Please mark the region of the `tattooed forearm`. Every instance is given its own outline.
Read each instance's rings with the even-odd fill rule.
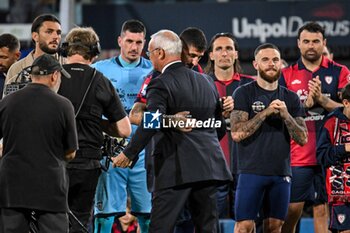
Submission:
[[[317,101],[321,106],[329,112],[333,111],[334,109],[338,107],[342,107],[343,106],[342,104],[335,101],[324,95],[321,95],[321,96]]]
[[[302,146],[306,144],[308,140],[308,137],[307,128],[305,124],[304,119],[300,117],[294,118],[291,116],[289,116],[286,120],[285,118],[285,123],[287,127],[289,133],[292,139],[298,144]]]
[[[146,104],[138,102],[139,103],[135,103],[132,109],[129,114],[129,118],[131,123],[136,125],[140,125],[142,120],[143,114],[146,109]]]
[[[248,120],[248,113],[243,111],[233,110],[231,114],[231,134],[234,141],[239,142],[247,138],[256,132],[257,129],[261,126],[264,121],[266,117],[266,116],[263,111],[259,113],[252,118],[252,119]]]

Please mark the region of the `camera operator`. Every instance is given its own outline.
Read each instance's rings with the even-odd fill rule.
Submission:
[[[75,232],[81,232],[82,225],[86,228],[89,221],[93,204],[93,200],[97,183],[101,170],[100,160],[102,153],[101,149],[103,142],[103,131],[109,135],[119,137],[125,137],[129,136],[131,132],[131,128],[129,120],[117,94],[111,82],[98,71],[89,66],[100,52],[99,38],[92,28],[75,27],[67,35],[65,41],[62,45],[62,55],[67,57],[67,63],[64,67],[72,77],[70,80],[63,80],[58,93],[70,99],[75,109],[79,144],[79,150],[77,151],[76,158],[67,165],[70,180],[68,201],[70,209],[80,222],[71,219],[71,225],[70,233]],[[102,116],[106,117],[109,120],[102,120]]]
[[[61,82],[61,74],[67,77],[71,77],[52,56],[45,54],[35,60],[30,70],[32,82],[22,89],[2,99],[0,103],[0,138],[3,138],[4,150],[4,155],[0,163],[0,233],[29,232],[31,213],[35,211],[38,232],[65,233],[68,229],[68,220],[67,216],[68,206],[67,200],[68,194],[68,180],[65,166],[66,162],[74,158],[78,144],[76,126],[74,116],[74,109],[70,101],[56,93]]]

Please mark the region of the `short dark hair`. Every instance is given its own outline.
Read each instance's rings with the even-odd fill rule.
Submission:
[[[54,15],[50,14],[44,14],[37,16],[34,20],[32,24],[31,31],[32,32],[39,32],[39,28],[41,27],[43,23],[47,21],[56,22],[60,24],[62,24],[61,23],[58,18]]]
[[[341,93],[341,99],[343,100],[345,99],[350,101],[350,83],[349,83],[344,87],[342,88]]]
[[[313,22],[306,23],[306,24],[299,28],[298,33],[298,39],[300,39],[300,34],[305,30],[312,33],[321,33],[323,37],[324,40],[325,38],[325,32],[324,27],[323,27],[319,24],[318,23],[313,21]]]
[[[20,49],[20,43],[18,39],[14,35],[7,33],[0,35],[0,48],[7,47],[11,53],[12,52]]]
[[[145,36],[146,34],[146,28],[142,22],[138,20],[134,19],[130,19],[132,20],[128,20],[123,23],[121,31],[121,34],[126,33],[124,32],[128,31],[132,33],[144,33]]]
[[[179,36],[181,40],[182,40],[184,45],[188,50],[189,46],[191,46],[195,47],[198,51],[205,51],[207,46],[207,42],[206,37],[204,33],[201,29],[194,27],[189,27],[187,28],[181,32],[180,36]]]
[[[233,41],[233,45],[234,45],[236,51],[239,51],[239,48],[237,40],[235,38],[232,33],[226,32],[221,32],[223,33],[218,33],[213,36],[210,41],[207,51],[209,53],[213,51],[213,45],[216,40],[221,37],[225,37],[229,38]],[[207,65],[205,69],[206,73],[213,73],[214,71],[214,61],[213,61],[210,59],[208,59]],[[239,73],[243,72],[241,67],[238,59],[237,58],[234,64],[234,72]]]
[[[259,52],[260,51],[264,49],[268,49],[268,48],[277,50],[280,54],[281,54],[281,53],[278,47],[275,45],[271,43],[265,43],[260,45],[255,49],[254,54],[254,58]]]

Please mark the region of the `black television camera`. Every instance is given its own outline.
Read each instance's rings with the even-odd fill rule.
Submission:
[[[123,151],[128,143],[128,141],[124,138],[122,138],[112,137],[106,134],[104,134],[104,142],[102,148],[102,156],[106,157],[104,165],[102,165],[102,169],[105,171],[107,171],[112,161],[111,157],[115,157]]]
[[[24,87],[29,83],[31,82],[30,74],[31,68],[31,66],[24,68],[17,76],[15,80],[9,84],[5,85],[4,92],[4,96],[5,96],[19,90],[20,89]]]

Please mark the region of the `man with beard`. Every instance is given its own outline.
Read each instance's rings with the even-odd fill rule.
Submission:
[[[38,57],[44,54],[54,55],[57,61],[58,59],[59,61],[57,53],[61,39],[61,24],[57,17],[51,14],[44,14],[35,18],[32,24],[31,31],[32,41],[34,42],[35,46],[34,50],[31,52],[24,58],[17,62],[12,65],[8,71],[7,76],[5,81],[5,85],[15,81],[19,73],[25,68],[32,65],[33,61]]]
[[[131,201],[131,211],[138,219],[140,225],[141,233],[148,233],[149,217],[151,209],[151,194],[147,191],[146,176],[146,170],[144,164],[144,150],[139,154],[139,159],[132,169],[112,168],[111,165],[107,171],[103,171],[98,182],[95,198],[95,206],[94,210],[95,218],[95,233],[110,233],[114,221],[114,217],[124,215],[126,211],[127,200],[127,196],[130,195]],[[146,29],[142,22],[132,19],[124,22],[122,28],[118,41],[120,48],[120,54],[119,56],[100,61],[92,65],[110,80],[117,91],[124,107],[128,114],[132,107],[138,92],[140,90],[143,78],[153,70],[151,62],[141,56],[142,51],[145,43]],[[132,125],[133,132],[136,128],[136,125]]]
[[[167,30],[161,30],[151,36],[147,52],[155,69],[162,73],[156,78],[152,80],[147,88],[147,110],[151,112],[157,112],[152,116],[156,118],[163,114],[169,116],[184,111],[188,111],[192,118],[201,124],[185,133],[177,129],[186,126],[181,124],[176,127],[169,127],[158,129],[148,129],[143,124],[138,127],[131,141],[123,152],[113,159],[113,166],[127,167],[130,162],[136,159],[139,152],[149,143],[151,138],[160,131],[164,134],[162,138],[157,144],[154,154],[154,171],[155,177],[150,228],[150,232],[169,233],[173,232],[178,217],[186,202],[189,201],[189,209],[195,225],[195,232],[207,233],[217,232],[218,220],[215,193],[216,195],[216,186],[222,182],[227,182],[232,178],[225,162],[223,154],[218,141],[218,134],[222,136],[224,132],[218,94],[212,83],[203,75],[187,68],[181,61],[182,44],[180,39],[174,32]],[[201,125],[205,119],[213,119],[218,123],[216,127]]]
[[[327,213],[325,187],[324,178],[321,168],[317,162],[316,157],[316,142],[322,126],[324,117],[331,111],[340,105],[339,91],[346,85],[349,80],[349,71],[345,66],[338,64],[324,56],[322,54],[326,45],[326,41],[323,28],[318,24],[314,22],[310,22],[301,27],[298,32],[298,46],[302,57],[294,64],[282,70],[282,76],[279,81],[281,85],[298,94],[305,107],[308,111],[305,121],[309,135],[308,143],[302,147],[292,140],[291,145],[291,161],[293,180],[292,178],[291,195],[290,202],[286,222],[283,227],[283,232],[289,233],[294,231],[296,225],[301,216],[305,201],[312,200],[314,205],[314,211],[315,233],[324,233],[328,232]]]
[[[307,132],[303,117],[305,113],[297,94],[277,84],[281,69],[281,61],[279,49],[275,45],[267,43],[257,47],[254,53],[255,58],[253,62],[254,68],[258,71],[257,80],[237,88],[233,95],[235,105],[231,115],[231,135],[235,143],[234,152],[238,157],[238,164],[237,171],[239,175],[235,201],[235,215],[236,221],[235,232],[252,232],[254,228],[254,221],[257,217],[259,211],[264,203],[264,232],[280,232],[287,213],[290,193],[291,178],[290,157],[290,138],[294,139],[298,144],[303,145],[307,142]]]
[[[232,94],[236,88],[254,80],[253,77],[241,74],[242,70],[238,58],[238,44],[232,33],[218,33],[213,36],[210,42],[208,50],[209,58],[208,63],[205,70],[213,79],[220,96],[224,100],[223,105],[224,109],[229,109],[223,112],[224,117],[229,121],[230,114],[233,106],[229,107],[228,101],[232,98]],[[228,206],[228,200],[233,198],[236,187],[236,156],[232,152],[231,144],[232,140],[230,136],[230,127],[227,127],[227,134],[220,140],[220,144],[225,156],[226,162],[230,167],[233,174],[234,180],[230,185],[226,184],[218,187],[217,197],[219,214],[219,218],[226,218],[228,210],[233,218],[233,207],[234,203],[231,199],[232,206]]]
[[[20,44],[19,40],[13,35],[8,33],[0,35],[0,100],[2,97],[3,89],[5,80],[8,70],[12,64],[14,64],[19,58],[21,54],[20,49]]]
[[[206,48],[207,44],[206,37],[204,33],[201,29],[194,27],[188,27],[182,31],[180,35],[179,35],[183,45],[181,59],[184,64],[188,67],[200,73],[203,73],[203,70],[199,63],[199,62],[204,55]]]

